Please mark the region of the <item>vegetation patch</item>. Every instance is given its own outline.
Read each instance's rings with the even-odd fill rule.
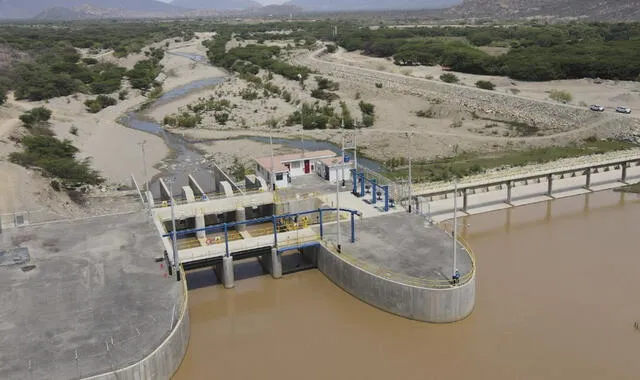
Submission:
[[[598,140],[594,138],[588,138],[579,143],[564,147],[552,147],[523,150],[512,150],[488,154],[484,153],[465,153],[450,157],[429,161],[414,160],[412,164],[412,176],[417,181],[449,181],[453,179],[482,173],[490,169],[498,168],[524,166],[531,164],[540,164],[561,159],[594,154],[603,154],[608,152],[634,148],[635,144],[613,140]],[[388,170],[387,175],[392,178],[406,178],[408,174],[408,169],[401,159],[396,159],[395,166],[387,165]]]
[[[89,99],[84,102],[88,112],[92,113],[96,113],[107,107],[117,104],[117,100],[111,97],[104,95],[100,95],[94,99]]]
[[[52,136],[26,136],[20,141],[25,151],[11,153],[9,158],[13,162],[26,167],[36,167],[42,169],[45,175],[59,178],[64,181],[65,186],[76,186],[84,184],[98,185],[104,181],[97,171],[91,169],[89,159],[82,160],[78,160],[74,157],[79,150],[68,140],[59,140]]]

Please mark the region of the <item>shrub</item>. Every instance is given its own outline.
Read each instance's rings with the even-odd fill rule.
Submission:
[[[258,92],[247,88],[242,90],[241,90],[239,94],[243,100],[247,100],[249,101],[253,100],[258,99],[259,95]]]
[[[374,111],[375,107],[373,104],[364,102],[365,101],[360,101],[359,104],[360,109],[363,114],[368,115],[374,115]]]
[[[69,132],[69,133],[73,135],[78,136],[78,128],[75,126],[71,126]]]
[[[559,102],[566,103],[570,102],[573,98],[571,93],[567,91],[563,90],[554,90],[556,89],[549,91],[549,98],[552,98],[551,99]]]
[[[88,99],[84,103],[87,108],[87,111],[91,113],[96,113],[107,107],[117,104],[117,100],[111,97],[104,95],[99,95],[98,97],[92,100]]]
[[[458,83],[459,81],[459,79],[455,74],[451,73],[444,73],[440,75],[440,80],[447,83]]]
[[[22,114],[19,118],[23,123],[25,127],[30,128],[42,123],[46,123],[50,118],[53,112],[45,107],[38,107],[30,110]]]
[[[435,117],[435,113],[432,108],[427,110],[420,110],[416,112],[416,116],[424,118],[433,118]]]
[[[128,95],[128,91],[127,90],[123,90],[119,92],[118,97],[120,101],[126,100],[126,99]]]
[[[383,84],[381,83],[375,83],[375,87],[378,88],[382,88],[383,86]]]
[[[315,89],[311,91],[311,96],[318,99],[327,101],[329,103],[335,100],[339,99],[339,95],[319,89]]]
[[[327,43],[326,48],[327,53],[334,53],[338,50],[337,49],[336,45],[332,44],[328,44]]]
[[[229,114],[225,112],[215,112],[214,115],[215,120],[220,124],[224,126],[229,119]]]
[[[369,127],[373,126],[375,118],[374,115],[367,114],[363,114],[363,117],[362,122],[365,127]]]
[[[317,85],[319,90],[324,90],[335,91],[339,90],[339,83],[335,82],[323,77],[318,76],[314,79],[316,79]]]
[[[475,86],[481,89],[490,90],[494,90],[495,88],[495,84],[490,81],[480,80],[475,83]]]

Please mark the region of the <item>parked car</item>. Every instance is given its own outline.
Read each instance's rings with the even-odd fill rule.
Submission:
[[[618,106],[617,108],[616,106],[616,112],[621,113],[629,114],[631,113],[631,109],[627,107],[622,106]]]
[[[592,111],[603,112],[605,110],[604,106],[598,105],[591,105],[590,108]]]

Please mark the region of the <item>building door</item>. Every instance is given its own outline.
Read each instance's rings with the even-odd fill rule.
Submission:
[[[305,160],[304,163],[304,173],[306,174],[310,173],[310,162],[309,160]]]

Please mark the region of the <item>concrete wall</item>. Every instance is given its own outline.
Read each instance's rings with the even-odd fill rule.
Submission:
[[[408,318],[423,321],[440,323],[453,322],[466,318],[472,311],[475,304],[475,275],[466,283],[456,287],[440,289],[420,287],[404,284],[380,277],[356,266],[335,254],[322,245],[317,248],[317,267],[328,278],[346,291],[363,301],[388,312]]]
[[[152,352],[147,356],[138,362],[127,367],[110,372],[85,378],[91,380],[131,380],[150,379],[159,380],[170,379],[178,369],[185,355],[189,340],[190,328],[188,306],[188,296],[184,273],[182,273],[183,287],[183,304],[173,329],[164,341]]]

